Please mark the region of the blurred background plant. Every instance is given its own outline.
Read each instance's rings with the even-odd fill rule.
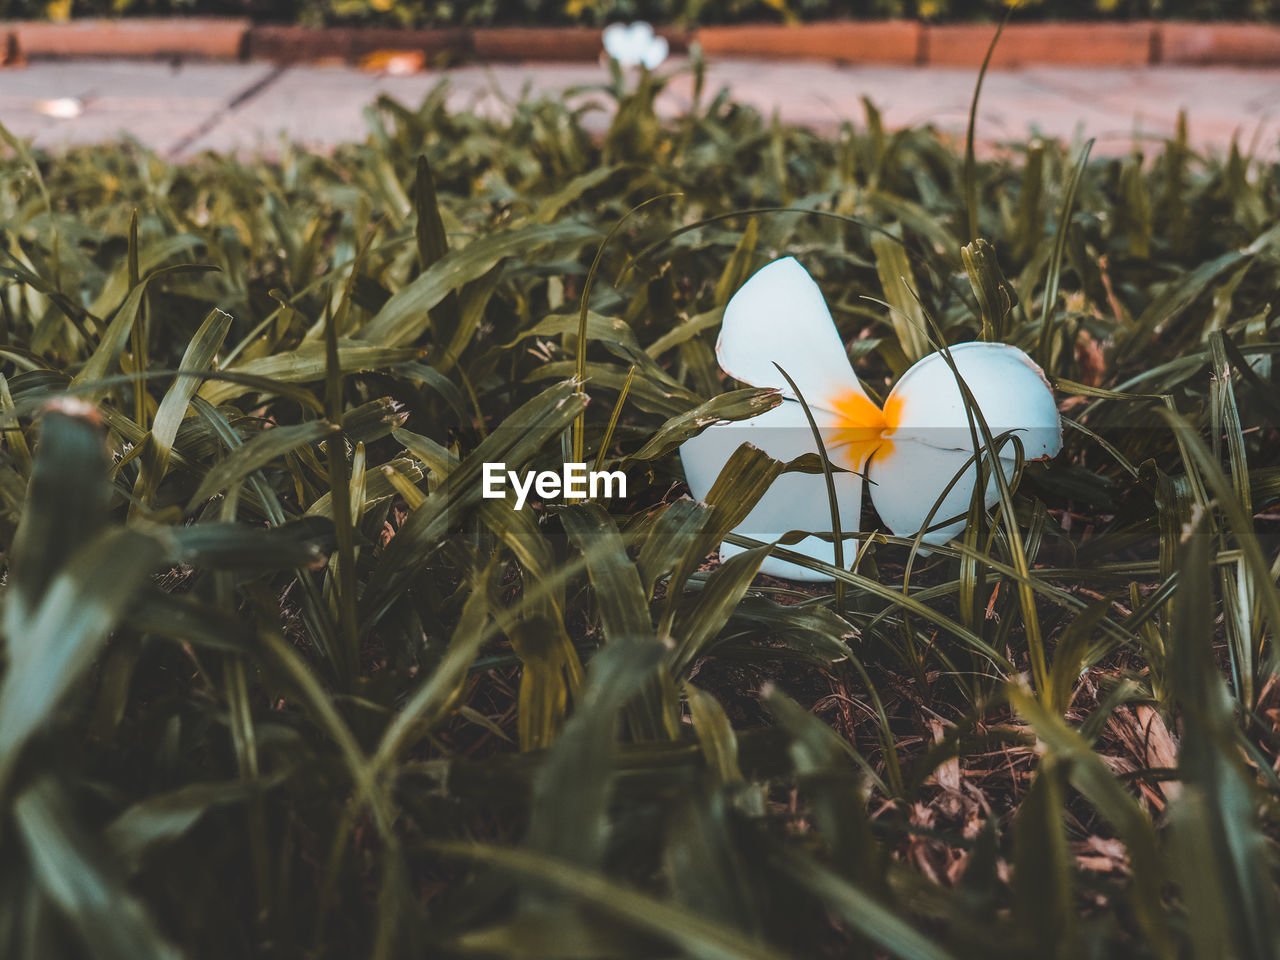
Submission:
[[[999,21],[1007,10],[1005,0],[0,0],[0,16],[57,20],[93,16],[145,16],[185,14],[248,16],[259,22],[297,22],[307,24],[376,24],[410,26],[581,25],[600,27],[612,22],[641,20],[680,27],[739,22],[797,22],[827,19],[918,18],[937,22]],[[1274,20],[1280,18],[1280,0],[1022,0],[1018,20],[1163,19],[1222,20]]]
[[[931,128],[886,132],[874,107],[830,139],[768,119],[697,82],[690,113],[663,124],[653,110],[665,74],[609,87],[620,102],[602,138],[559,100],[519,100],[502,119],[447,111],[443,87],[414,107],[383,98],[368,111],[369,138],[325,156],[287,148],[271,163],[207,155],[177,167],[133,144],[34,155],[8,135],[0,163],[0,539],[5,565],[0,673],[0,955],[9,958],[669,957],[1268,957],[1276,949],[1280,731],[1274,638],[1280,619],[1280,449],[1275,291],[1280,288],[1280,171],[1239,149],[1205,158],[1178,137],[1087,163],[1083,144],[1017,143],[975,166]],[[1055,382],[1068,431],[1060,458],[1026,466],[1015,492],[928,558],[869,527],[836,592],[753,579],[763,548],[710,567],[703,560],[785,465],[744,449],[704,504],[687,499],[674,449],[702,423],[764,410],[777,396],[723,382],[712,353],[721,308],[752,270],[788,253],[816,276],[865,385],[881,397],[920,346],[905,316],[928,316],[948,343],[992,335],[1032,352]],[[586,459],[629,471],[627,500],[514,508],[479,498],[481,462],[555,470],[584,411]]]

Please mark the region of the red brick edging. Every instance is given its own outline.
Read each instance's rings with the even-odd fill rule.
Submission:
[[[1168,23],[1162,25],[1157,40],[1161,48],[1158,54],[1161,62],[1180,64],[1230,64],[1242,66],[1280,65],[1280,26],[1234,23],[1199,24],[1193,23]]]
[[[247,19],[217,18],[131,18],[116,20],[80,20],[64,23],[37,21],[18,21],[0,25],[0,36],[7,32],[13,38],[10,42],[21,56],[42,58],[63,57],[194,57],[210,59],[239,59],[244,55],[246,38],[252,25]]]
[[[1002,68],[1039,64],[1063,64],[1133,66],[1153,63],[1156,46],[1156,24],[1143,22],[1103,25],[1083,23],[1011,24],[1006,27],[992,55],[991,67]],[[940,66],[980,67],[991,43],[994,28],[985,24],[957,24],[930,28],[924,31],[921,61]]]
[[[596,60],[601,50],[599,30],[578,27],[558,28],[522,27],[403,30],[391,28],[315,28],[250,24],[246,19],[194,18],[86,20],[63,24],[23,21],[0,25],[0,63],[6,57],[184,57],[214,59],[264,59],[284,63],[334,60],[356,62],[376,51],[421,52],[426,62]],[[1118,65],[1146,64],[1280,66],[1280,26],[1246,23],[1143,22],[1123,23],[1068,23],[1014,24],[1007,27],[992,59],[995,67],[1039,64]],[[661,28],[676,53],[696,42],[712,56],[750,56],[854,63],[919,64],[976,67],[984,57],[995,27],[988,24],[925,25],[914,21],[833,21],[795,25],[744,25],[700,28],[692,32]]]
[[[799,24],[791,26],[763,25],[742,25],[700,28],[694,32],[693,38],[709,55],[730,55],[851,62],[906,64],[919,63],[924,33],[929,29],[916,21],[904,20],[883,21],[835,21]]]
[[[248,59],[273,61],[282,64],[335,60],[354,64],[375,51],[389,49],[422,52],[429,64],[441,56],[456,58],[468,56],[471,46],[470,31],[463,29],[402,30],[393,28],[328,29],[286,25],[265,25],[250,28],[247,33],[245,54]]]

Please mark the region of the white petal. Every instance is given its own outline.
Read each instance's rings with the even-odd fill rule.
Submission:
[[[785,401],[776,408],[751,419],[712,426],[680,446],[680,456],[691,491],[698,500],[704,499],[730,456],[744,442],[749,442],[784,462],[818,449],[800,403]],[[765,542],[774,541],[790,530],[831,533],[831,516],[824,475],[792,473],[779,476],[743,521],[733,531]],[[838,473],[834,476],[842,530],[851,533],[859,529],[862,480],[856,473]],[[770,558],[761,570],[772,575],[800,580],[824,580],[829,578],[797,566]],[[833,563],[834,544],[812,537],[790,548]],[[815,409],[815,419],[824,433],[836,423],[835,415]],[[848,540],[845,547],[846,560],[852,560],[857,542]],[[739,551],[727,544],[721,547],[725,557]]]
[[[647,41],[632,28],[629,28],[622,45],[622,62],[624,66],[633,67],[639,64]]]
[[[667,51],[667,42],[662,40],[662,55],[650,66],[649,61],[654,55],[655,35],[652,26],[646,22],[640,21],[627,25],[615,23],[605,28],[602,34],[602,42],[606,53],[624,67],[634,67],[643,62],[652,69],[665,59]]]
[[[647,69],[654,70],[666,59],[669,53],[669,43],[665,37],[655,37],[646,45],[641,61]]]
[[[960,519],[924,535],[923,543],[942,544],[962,533],[977,477],[974,464],[965,462],[971,459],[971,451],[938,448],[913,440],[900,440],[879,451],[871,460],[867,472],[872,503],[884,524],[897,536],[915,537],[952,478],[964,467],[964,473],[947,494],[929,521],[930,527],[959,514]],[[989,508],[998,500],[998,488],[992,476],[984,493],[984,505]],[[1014,461],[1001,457],[999,461],[1007,479],[1012,476]]]
[[[630,37],[630,27],[621,23],[614,23],[606,27],[602,34],[602,41],[605,52],[611,57],[626,65],[625,60],[629,57],[631,48]]]
[[[645,21],[638,21],[631,23],[629,29],[631,38],[636,47],[641,47],[646,46],[654,39],[655,33],[651,24]]]
[[[774,556],[769,556],[762,562],[759,572],[769,576],[800,582],[832,582],[832,578],[818,571],[782,560]],[[814,559],[831,564],[835,562],[833,542],[814,537],[808,537],[796,544],[783,546],[784,549],[794,551]],[[845,539],[843,557],[846,568],[850,565],[858,550],[858,542],[854,539]],[[720,547],[721,557],[725,561],[746,549],[724,542]],[[780,533],[770,537],[761,540],[775,540],[781,537]]]
[[[720,366],[732,377],[754,386],[777,388],[790,398],[795,395],[775,366],[775,362],[791,376],[811,407],[832,409],[841,397],[851,393],[866,396],[849,362],[845,348],[818,286],[794,258],[789,257],[774,261],[755,273],[734,295],[726,306],[716,351]]]
[[[1052,391],[1041,369],[1023,351],[1008,345],[972,341],[949,347],[955,365],[974,397],[993,436],[1015,429],[1028,460],[1057,455],[1062,445],[1061,424]],[[898,441],[909,438],[937,448],[972,450],[973,445],[964,403],[954,374],[941,354],[935,353],[921,359],[903,375],[885,400],[886,417],[897,426],[893,435]],[[1013,447],[1008,444],[1000,448],[1002,456],[1013,456]]]

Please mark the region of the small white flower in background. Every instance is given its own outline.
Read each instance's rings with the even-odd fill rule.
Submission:
[[[789,374],[812,412],[829,459],[836,466],[868,475],[872,503],[887,527],[899,536],[916,536],[945,489],[964,467],[964,472],[940,504],[929,525],[962,516],[925,534],[925,544],[942,544],[961,532],[977,479],[972,439],[966,408],[955,375],[939,352],[924,357],[907,370],[887,396],[882,410],[869,398],[854,372],[820,289],[800,264],[790,256],[763,267],[741,287],[726,306],[716,350],[720,366],[729,376],[753,386],[778,389],[785,398],[779,406],[751,419],[714,425],[681,445],[681,459],[693,496],[704,499],[725,463],[744,441],[785,462],[815,451],[814,438],[801,404],[775,363]],[[972,342],[949,347],[951,357],[994,437],[1014,429],[1028,460],[1052,457],[1062,448],[1061,426],[1052,391],[1041,369],[1022,350],[1003,344]],[[825,477],[821,474],[789,473],[779,476],[735,532],[764,541],[775,541],[791,529],[831,535],[831,517]],[[863,483],[857,472],[834,473],[842,533],[859,531]],[[796,580],[828,580],[823,574],[769,556],[760,572]],[[834,560],[834,543],[812,535],[786,548],[831,564]],[[1016,455],[1011,440],[1000,448],[999,460],[1006,478],[1012,474]],[[984,494],[988,508],[999,499],[994,477]],[[852,558],[858,542],[849,538],[844,545],[845,558]],[[742,551],[725,543],[720,550],[726,558]]]
[[[80,116],[83,112],[83,103],[80,99],[72,97],[59,98],[37,101],[34,105],[34,110],[38,113],[51,117],[61,119],[70,119]]]
[[[641,21],[626,25],[619,23],[612,24],[603,30],[602,39],[605,53],[626,69],[642,65],[650,70],[656,69],[669,55],[669,45],[666,38],[656,35],[650,23]]]

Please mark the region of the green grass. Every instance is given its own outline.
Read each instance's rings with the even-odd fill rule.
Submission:
[[[1280,476],[1274,299],[1280,284],[1279,172],[1239,153],[1206,159],[1181,138],[1123,159],[1080,162],[1081,147],[1035,142],[973,166],[971,207],[964,154],[928,129],[886,133],[874,111],[832,140],[770,122],[718,95],[662,126],[648,86],[627,95],[602,141],[559,102],[520,102],[508,123],[446,113],[440,92],[416,109],[379,102],[367,143],[256,164],[209,156],[175,167],[133,145],[34,156],[13,141],[0,159],[0,538],[5,550],[0,688],[0,954],[6,957],[1082,957],[1262,957],[1276,954],[1277,691],[1275,673]],[[926,558],[867,518],[840,593],[753,577],[764,548],[722,566],[703,562],[782,466],[742,450],[704,505],[686,498],[675,446],[708,418],[749,416],[773,399],[723,382],[712,354],[720,308],[753,269],[795,254],[821,283],[862,379],[881,397],[922,345],[886,302],[928,318],[949,343],[993,335],[1034,353],[1054,380],[1067,424],[1064,454],[1026,468],[999,508]],[[558,468],[579,436],[584,458],[629,473],[627,501],[509,508],[480,499],[480,463]]]

